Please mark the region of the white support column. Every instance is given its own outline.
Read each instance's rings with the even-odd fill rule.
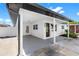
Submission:
[[[24,51],[23,46],[23,13],[21,9],[20,8],[21,13],[20,11],[20,55],[23,56],[27,56]]]
[[[54,22],[56,21],[54,17],[53,22],[53,30],[54,36],[53,41],[54,45],[56,42],[56,38],[55,27],[56,23]]]
[[[69,21],[68,23],[68,40],[69,38]]]
[[[22,31],[23,27],[22,29],[23,20],[23,17],[20,13],[20,54],[22,57],[23,53],[23,38]]]

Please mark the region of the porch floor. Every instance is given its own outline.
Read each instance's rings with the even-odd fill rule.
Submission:
[[[40,51],[39,53],[40,49],[42,52],[45,51],[42,49],[45,49],[53,45],[52,44],[51,40],[53,39],[53,38],[45,40],[38,38],[37,38],[33,36],[24,36],[23,39],[23,48],[26,55],[33,55],[33,53],[36,52],[37,54],[38,55],[42,55],[42,56],[46,54],[43,53],[43,54],[39,54],[41,53]],[[71,40],[68,40],[68,39],[61,36],[58,36],[56,40],[57,40],[57,45],[61,46],[60,47],[59,52],[61,52],[53,55],[58,55],[56,56],[61,55],[62,56],[63,55],[67,56],[65,55],[72,56],[77,55],[75,56],[79,55],[79,38]],[[39,52],[38,54],[36,51],[38,51]],[[53,48],[54,47],[52,47],[52,48]]]
[[[30,55],[35,51],[41,48],[47,47],[51,45],[49,41],[50,40],[45,40],[32,36],[24,36],[23,39],[23,44],[24,52],[29,55]]]

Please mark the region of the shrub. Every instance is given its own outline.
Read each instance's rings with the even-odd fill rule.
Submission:
[[[69,35],[71,38],[77,38],[77,37],[76,33],[72,32],[70,32]]]
[[[77,34],[73,32],[69,31],[69,37],[73,38],[77,38]],[[67,37],[68,35],[68,30],[65,30],[66,33],[63,35],[61,35]]]

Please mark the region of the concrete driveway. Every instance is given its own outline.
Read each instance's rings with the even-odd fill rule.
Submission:
[[[18,42],[17,37],[12,37],[10,38],[0,38],[0,56],[17,56],[18,50]]]

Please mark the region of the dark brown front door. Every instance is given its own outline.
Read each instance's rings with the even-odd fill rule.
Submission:
[[[50,35],[50,24],[48,23],[44,24],[46,25],[46,37],[49,37]]]

